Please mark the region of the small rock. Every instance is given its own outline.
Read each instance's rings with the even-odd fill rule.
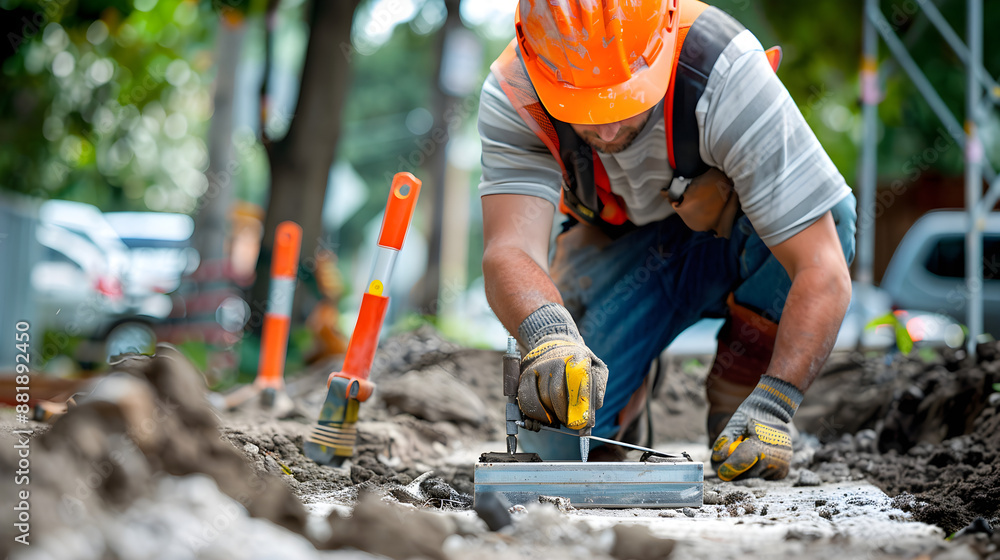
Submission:
[[[722,503],[722,497],[720,493],[716,491],[712,490],[704,490],[703,503],[706,505],[717,505]]]
[[[995,533],[989,522],[984,517],[977,517],[967,526],[956,533],[954,538],[956,538],[966,535],[981,533],[991,536]]]
[[[284,470],[279,464],[271,455],[267,455],[264,459],[264,463],[266,468],[269,473],[280,476],[286,474]]]
[[[570,503],[569,499],[565,497],[555,496],[548,496],[540,495],[538,498],[539,503],[549,503],[554,505],[562,512],[566,512],[574,510]]]
[[[477,514],[487,525],[491,531],[497,531],[511,524],[512,520],[511,513],[511,505],[507,498],[501,494],[496,492],[489,492],[481,494],[475,502],[474,508]]]
[[[421,488],[428,497],[442,500],[446,500],[452,497],[453,490],[449,485],[439,478],[427,478],[421,486]]]
[[[647,527],[640,525],[632,525],[618,524],[613,527],[615,538],[614,544],[610,552],[612,557],[622,560],[653,560],[665,558],[670,556],[676,544],[674,540],[661,538],[654,536]]]
[[[818,486],[822,483],[819,475],[812,471],[807,469],[800,470],[798,479],[794,484],[795,487],[805,487]]]
[[[832,506],[827,506],[821,508],[817,510],[817,514],[821,517],[828,520],[832,521],[834,516],[840,513],[838,509]]]
[[[691,518],[695,517],[695,512],[690,508],[686,508],[686,507],[681,510],[681,511],[685,516]]]
[[[829,502],[825,499],[819,499],[815,500],[815,505],[816,507],[820,507],[825,505]]]
[[[350,547],[400,560],[416,556],[440,560],[446,560],[442,547],[448,532],[441,519],[427,512],[404,510],[400,507],[384,503],[374,494],[365,492],[360,495],[351,517],[344,519],[333,513],[328,519],[332,533],[323,546],[326,550]],[[385,537],[392,534],[392,538]]]
[[[855,444],[856,448],[859,452],[872,453],[876,451],[877,433],[872,429],[865,429],[858,432],[855,436]]]
[[[658,515],[660,517],[671,518],[680,516],[680,514],[673,510],[666,509],[660,511]]]
[[[785,536],[785,540],[814,541],[822,538],[822,534],[814,530],[810,530],[805,528],[793,528],[788,530]]]

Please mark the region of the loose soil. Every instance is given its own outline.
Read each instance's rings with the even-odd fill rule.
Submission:
[[[856,434],[845,433],[815,451],[810,464],[825,480],[864,477],[879,486],[890,496],[901,496],[899,503],[918,520],[937,525],[949,533],[959,531],[979,516],[996,526],[1000,520],[1000,395],[993,390],[1000,377],[997,344],[980,345],[976,365],[962,368],[960,356],[951,351],[930,362],[901,358],[894,365],[868,364],[849,373],[856,392],[852,395],[842,393],[841,399],[852,401],[850,408],[858,407],[864,401],[856,395],[879,395],[864,409],[879,411],[850,427],[858,429]],[[832,374],[823,381],[828,385],[843,375]],[[886,372],[899,372],[896,377],[887,377]]]

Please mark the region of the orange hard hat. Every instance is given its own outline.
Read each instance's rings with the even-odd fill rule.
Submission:
[[[605,124],[630,118],[654,106],[666,93],[672,72],[679,17],[677,0],[520,0],[515,16],[515,28],[526,70],[541,102],[553,118],[573,124]]]

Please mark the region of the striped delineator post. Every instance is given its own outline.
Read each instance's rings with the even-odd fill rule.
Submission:
[[[258,371],[254,384],[256,389],[278,391],[284,388],[283,374],[285,365],[293,302],[297,277],[302,235],[302,229],[297,223],[286,221],[279,224],[276,230],[271,268],[271,278],[267,308],[262,329],[261,348]]]
[[[401,248],[418,199],[421,182],[410,173],[397,173],[393,179],[383,219],[371,276],[363,297],[356,326],[349,343],[342,370],[331,373],[328,379],[328,393],[316,424],[304,442],[304,451],[307,457],[320,464],[338,465],[353,455],[357,436],[356,427],[360,403],[368,399],[374,390],[374,385],[368,378],[377,347],[379,335],[389,301],[387,294],[396,257]]]

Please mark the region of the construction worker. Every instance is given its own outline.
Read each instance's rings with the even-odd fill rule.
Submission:
[[[780,53],[766,52],[755,37],[727,13],[694,0],[520,0],[515,17],[516,37],[494,64],[481,92],[479,127],[483,147],[481,191],[485,247],[483,266],[488,300],[496,315],[529,351],[523,360],[517,398],[524,415],[550,425],[567,426],[567,411],[589,396],[593,436],[620,437],[634,423],[648,393],[650,364],[679,333],[703,317],[726,317],[707,384],[709,440],[713,466],[724,481],[740,477],[784,478],[789,468],[793,414],[830,353],[851,297],[849,263],[854,257],[855,198],[774,72]],[[543,432],[521,434],[522,448],[550,460],[579,458],[576,439]],[[550,238],[556,208],[568,216],[549,260]],[[615,453],[595,447],[589,459],[607,459]]]

